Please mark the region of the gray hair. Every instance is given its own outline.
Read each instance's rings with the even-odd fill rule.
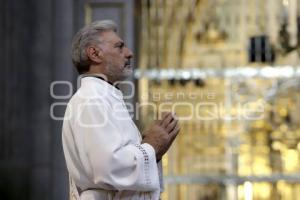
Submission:
[[[103,20],[101,21],[95,21],[79,30],[74,37],[72,43],[72,48],[71,53],[72,61],[74,65],[77,69],[79,73],[80,74],[81,74],[89,70],[89,65],[90,67],[91,62],[87,54],[86,49],[89,45],[93,44],[97,44],[101,43],[101,34],[102,32],[111,31],[117,32],[117,27],[116,25],[113,21],[109,20]]]

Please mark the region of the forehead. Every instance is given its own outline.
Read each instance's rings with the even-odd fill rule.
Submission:
[[[102,32],[101,35],[102,41],[107,42],[113,43],[122,42],[123,40],[113,31],[104,31],[106,32]]]

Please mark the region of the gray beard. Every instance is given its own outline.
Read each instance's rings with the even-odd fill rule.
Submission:
[[[125,68],[122,73],[115,74],[114,70],[110,70],[114,68],[112,67],[107,66],[106,69],[107,74],[106,74],[108,78],[109,79],[113,82],[118,81],[122,81],[126,79],[132,75],[133,71],[133,69],[131,68],[126,68],[128,69]]]

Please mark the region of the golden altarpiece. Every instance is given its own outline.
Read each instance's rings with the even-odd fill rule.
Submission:
[[[165,110],[174,110],[181,120],[181,132],[171,150],[163,159],[165,178],[165,192],[162,197],[163,200],[293,200],[300,199],[300,112],[300,70],[297,66],[299,59],[299,19],[300,1],[295,0],[141,0],[141,17],[139,69],[135,72],[139,85],[139,113],[142,122],[141,126],[145,126],[161,112]]]

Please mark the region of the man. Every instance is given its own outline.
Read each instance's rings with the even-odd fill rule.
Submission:
[[[116,25],[111,21],[106,20],[95,22],[83,28],[75,35],[72,45],[72,60],[78,71],[82,75],[81,86],[71,99],[67,107],[63,127],[63,145],[67,166],[70,176],[71,186],[70,191],[72,199],[91,200],[108,200],[113,199],[132,200],[147,199],[158,200],[162,189],[161,172],[161,160],[179,132],[179,126],[178,121],[173,113],[164,113],[161,119],[156,120],[144,133],[142,138],[137,128],[130,117],[123,100],[121,91],[115,86],[116,82],[123,80],[133,72],[129,61],[133,55],[116,33]]]

